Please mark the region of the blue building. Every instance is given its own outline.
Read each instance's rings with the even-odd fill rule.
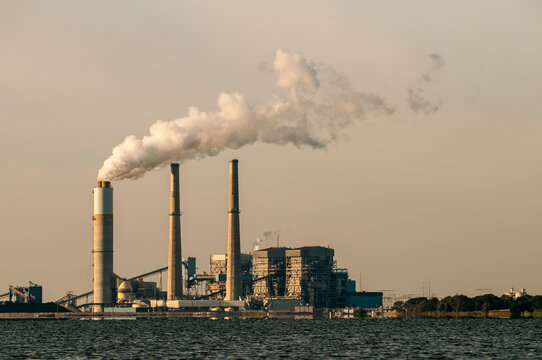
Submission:
[[[361,292],[348,292],[346,298],[346,307],[358,307],[360,306],[365,309],[370,309],[379,308],[383,306],[383,292],[368,292],[365,291]]]
[[[19,303],[33,303],[42,304],[42,286],[30,282],[28,287],[20,287],[9,286],[9,300]]]

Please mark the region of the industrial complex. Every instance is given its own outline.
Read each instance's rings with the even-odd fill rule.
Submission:
[[[209,272],[196,273],[196,257],[182,257],[179,164],[171,164],[170,181],[170,202],[169,249],[167,266],[129,278],[122,277],[114,273],[114,245],[113,188],[110,181],[99,181],[93,191],[94,203],[93,286],[91,291],[80,294],[69,292],[55,303],[69,311],[97,314],[131,312],[249,311],[315,311],[319,309],[344,309],[361,307],[365,309],[381,309],[383,304],[383,292],[357,292],[355,281],[349,278],[347,269],[338,268],[333,248],[318,246],[305,246],[297,248],[275,247],[255,250],[250,254],[241,254],[238,159],[231,159],[229,163],[229,196],[227,253],[210,255]],[[18,303],[42,303],[42,287],[31,282],[28,287],[9,287],[8,292],[0,295]],[[162,289],[162,275],[167,272],[167,289]],[[149,276],[159,275],[159,282],[145,281]]]

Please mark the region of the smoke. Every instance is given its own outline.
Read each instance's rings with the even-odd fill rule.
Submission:
[[[263,239],[262,239],[258,237],[255,242],[254,242],[252,247],[252,251],[258,250],[262,247]]]
[[[433,81],[433,80],[438,74],[440,70],[444,64],[444,60],[440,54],[434,53],[435,54],[430,54],[427,56],[431,59],[431,64],[428,70],[422,74],[422,81],[426,83],[429,83]]]
[[[431,103],[428,99],[423,96],[424,88],[419,88],[415,89],[407,89],[408,94],[408,98],[407,100],[410,108],[415,112],[422,111],[427,114],[434,113],[438,111],[441,105],[440,100],[438,104]]]
[[[366,117],[368,113],[383,114],[392,114],[395,110],[378,95],[360,92],[353,89],[348,79],[330,67],[308,61],[300,53],[279,49],[275,51],[273,62],[261,67],[263,71],[274,75],[276,79],[270,99],[262,103],[251,104],[238,92],[219,94],[217,102],[218,110],[206,112],[194,107],[189,108],[186,116],[172,121],[158,121],[150,126],[149,134],[140,139],[131,134],[114,148],[110,157],[106,159],[98,174],[98,180],[110,180],[133,179],[143,176],[146,172],[163,167],[172,162],[217,155],[225,149],[236,149],[257,141],[280,145],[291,144],[299,148],[322,149],[345,137],[344,130]]]
[[[415,88],[409,88],[407,91],[408,94],[407,101],[411,110],[415,112],[423,112],[427,114],[434,113],[440,109],[441,103],[440,99],[438,103],[434,103],[427,99],[424,95],[427,85],[433,82],[437,77],[441,69],[444,64],[444,60],[440,54],[433,53],[428,55],[431,61],[430,67],[422,74],[419,86]]]
[[[279,231],[267,231],[263,233],[262,237],[260,237],[256,238],[255,242],[253,243],[252,250],[253,251],[265,248],[269,246],[276,246],[280,235]]]

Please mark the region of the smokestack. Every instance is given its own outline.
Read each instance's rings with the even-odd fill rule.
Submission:
[[[112,289],[115,284],[113,277],[113,191],[110,181],[98,181],[97,187],[93,190],[94,196],[94,214],[93,218],[94,228],[94,244],[93,251],[94,261],[93,265],[94,269],[94,276],[93,280],[94,284],[94,303],[93,312],[102,312],[104,305],[113,303],[113,294]]]
[[[179,179],[179,169],[180,165],[177,163],[171,163],[170,188],[170,211],[169,244],[168,269],[168,277],[167,300],[174,300],[179,299],[183,296],[182,281],[181,227],[180,220],[180,202]]]
[[[241,295],[242,286],[241,279],[240,256],[240,245],[239,208],[238,163],[238,159],[231,159],[229,163],[229,206],[228,241],[227,264],[226,300],[238,300]]]

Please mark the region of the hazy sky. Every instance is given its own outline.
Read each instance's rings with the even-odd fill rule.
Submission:
[[[199,270],[208,270],[209,254],[226,252],[228,158],[239,158],[242,250],[248,252],[264,231],[280,231],[281,244],[289,246],[324,245],[334,248],[339,267],[346,268],[357,281],[361,271],[365,290],[393,289],[396,294],[422,292],[422,282],[431,281],[431,290],[439,297],[461,293],[474,296],[481,287],[500,295],[511,286],[542,294],[542,186],[542,70],[542,3],[538,1],[274,1],[270,2],[140,1],[4,1],[0,2],[0,237],[1,241],[0,292],[30,280],[44,285],[44,299],[52,301],[71,289],[78,293],[92,289],[92,192],[98,170],[126,135],[145,136],[155,121],[185,117],[189,106],[216,112],[219,93],[240,91],[251,104],[269,99],[273,91],[274,75],[262,72],[262,64],[271,63],[277,48],[295,51],[317,64],[326,64],[347,77],[355,90],[378,95],[396,108],[394,114],[368,114],[364,120],[344,131],[344,139],[323,150],[257,143],[188,162],[181,166],[182,254],[197,257]],[[142,179],[113,182],[115,200],[114,271],[121,276],[131,276],[167,265],[169,192],[168,169],[149,172]],[[422,96],[431,106],[413,111],[408,96]]]

